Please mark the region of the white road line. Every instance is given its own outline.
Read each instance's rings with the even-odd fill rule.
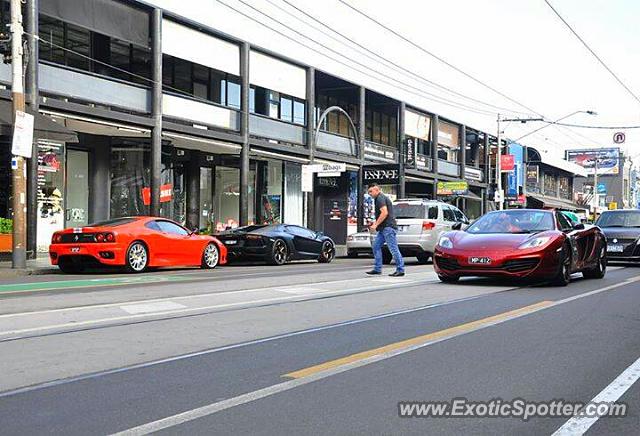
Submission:
[[[603,390],[590,401],[593,403],[615,403],[640,377],[640,357],[624,371]],[[599,417],[586,417],[574,416],[555,432],[551,436],[578,436],[582,435],[588,431],[590,427],[598,421]]]
[[[170,310],[183,309],[187,307],[187,306],[170,301],[163,301],[161,302],[142,304],[124,305],[120,307],[122,310],[130,314],[137,314],[146,313],[161,312]]]
[[[0,319],[41,314],[47,314],[67,311],[72,310],[83,310],[116,307],[131,304],[141,304],[172,300],[180,300],[200,298],[223,295],[229,295],[247,293],[253,293],[262,291],[277,290],[282,291],[282,287],[261,287],[259,288],[245,289],[229,291],[224,291],[196,294],[166,297],[138,300],[110,303],[78,306],[74,306],[63,308],[4,314],[0,314]],[[372,280],[368,278],[359,277],[348,279],[318,282],[307,284],[291,285],[288,287],[302,286],[300,287],[312,286],[329,285],[337,283],[346,283],[358,280]],[[424,276],[424,280],[414,280],[413,283],[425,283],[437,282],[437,280],[425,280],[432,276],[431,272],[427,273],[415,273],[414,275]]]
[[[223,411],[236,406],[245,404],[289,390],[360,367],[385,360],[395,356],[403,354],[470,333],[475,332],[530,315],[566,303],[607,291],[639,281],[640,275],[619,283],[557,301],[550,305],[532,310],[528,312],[505,319],[498,320],[475,329],[465,331],[435,340],[400,349],[387,352],[313,374],[309,376],[291,380],[204,406],[151,422],[116,433],[115,436],[122,436],[145,435],[169,428]]]

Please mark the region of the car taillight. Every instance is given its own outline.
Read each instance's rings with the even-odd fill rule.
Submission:
[[[54,233],[52,237],[52,243],[60,243],[62,240],[62,235],[57,233]]]
[[[424,230],[431,230],[435,227],[435,223],[431,221],[423,221],[422,228]]]
[[[96,242],[104,242],[105,238],[103,234],[99,233],[95,235]]]
[[[112,233],[107,233],[106,232],[105,237],[106,242],[114,242],[115,240],[115,235]]]

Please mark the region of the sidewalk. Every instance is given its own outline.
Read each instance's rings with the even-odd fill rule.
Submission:
[[[59,269],[51,265],[48,257],[44,256],[41,256],[33,260],[27,260],[27,267],[23,269],[13,269],[12,266],[11,260],[4,260],[4,258],[0,262],[0,280],[5,279],[29,275],[39,275],[44,274],[57,273]]]

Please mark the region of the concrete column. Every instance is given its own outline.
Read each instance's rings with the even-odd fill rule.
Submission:
[[[406,106],[405,102],[400,102],[398,117],[398,134],[399,168],[399,176],[400,174],[399,190],[398,194],[400,198],[406,198],[405,168],[406,164],[406,154],[407,150],[405,140],[405,119],[404,117]]]
[[[152,89],[152,115],[154,123],[152,128],[151,147],[151,201],[150,214],[157,217],[160,213],[160,196],[161,174],[162,134],[162,49],[161,45],[162,35],[162,10],[158,8],[153,10],[152,15],[152,78],[153,82]]]
[[[34,37],[29,35],[38,35],[38,18],[39,0],[26,0],[26,12],[24,17],[25,23],[25,30],[28,34],[27,38],[28,58],[25,81],[26,87],[26,96],[27,102],[30,108],[34,113],[38,113],[39,109],[38,74],[39,50],[39,41]],[[38,202],[37,198],[38,186],[38,150],[36,141],[34,141],[32,148],[32,158],[28,160],[27,165],[27,245],[26,249],[28,258],[35,258],[37,253],[37,212]]]
[[[485,151],[484,156],[484,176],[485,182],[487,189],[484,196],[483,207],[483,213],[489,210],[488,206],[488,202],[492,200],[488,197],[488,189],[490,185],[491,168],[490,167],[490,144],[489,135],[485,133],[485,137],[483,145]]]
[[[439,123],[439,119],[438,115],[433,115],[431,129],[432,127],[432,142],[431,149],[433,169],[432,170],[434,174],[438,174],[438,141]],[[435,197],[435,190],[434,195]]]
[[[360,162],[357,178],[358,179],[357,194],[357,225],[358,231],[364,231],[364,195],[366,191],[364,184],[363,166],[364,164],[364,147],[366,127],[366,88],[362,87],[359,88],[359,92],[358,129],[358,143],[359,141],[358,155]]]
[[[186,177],[187,203],[186,208],[187,212],[186,217],[186,225],[188,229],[192,230],[199,227],[200,207],[200,166],[198,156],[199,152],[195,151],[191,151],[191,158],[186,166]]]
[[[91,137],[89,166],[90,172],[90,179],[89,179],[91,194],[89,205],[89,221],[94,222],[105,220],[110,218],[110,189],[111,185],[110,174],[111,151],[110,138],[96,135]]]
[[[310,163],[313,163],[315,155],[314,131],[316,126],[315,123],[315,69],[312,67],[308,67],[306,73],[306,143],[308,150],[308,155]],[[306,217],[307,227],[315,229],[314,192],[310,192],[306,194],[306,208],[307,206]]]
[[[246,42],[241,45],[240,57],[241,95],[241,116],[240,131],[242,139],[242,147],[240,155],[240,191],[239,218],[240,226],[244,226],[248,225],[249,219],[249,193],[248,186],[249,182],[250,162],[249,123],[249,89],[250,91],[249,69],[250,45]]]

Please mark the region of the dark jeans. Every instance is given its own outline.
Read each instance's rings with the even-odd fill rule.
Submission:
[[[385,242],[396,263],[396,270],[399,272],[404,272],[404,260],[399,250],[396,237],[397,230],[391,227],[385,227],[378,230],[376,237],[373,244],[373,251],[375,260],[374,267],[374,271],[381,271],[383,262],[382,259],[382,248]]]

